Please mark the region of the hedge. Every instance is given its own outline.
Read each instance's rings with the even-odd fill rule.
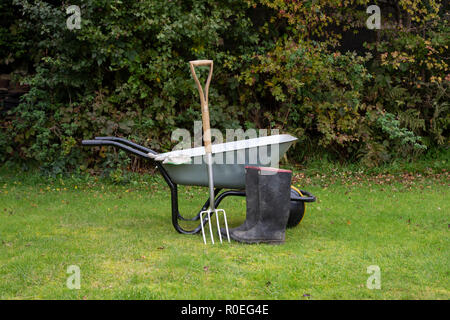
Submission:
[[[413,157],[429,148],[448,145],[449,103],[448,89],[450,78],[448,67],[449,23],[445,1],[415,1],[318,0],[304,1],[278,0],[224,0],[220,1],[192,0],[130,0],[114,1],[108,0],[70,1],[81,8],[81,29],[69,30],[66,25],[68,4],[56,1],[7,0],[2,6],[0,35],[16,32],[12,41],[0,41],[0,52],[10,52],[8,65],[19,82],[31,88],[16,108],[3,112],[0,134],[0,161],[34,162],[52,174],[95,166],[116,167],[118,159],[101,150],[93,152],[80,147],[81,139],[101,135],[123,136],[160,151],[170,150],[176,142],[169,140],[175,128],[193,129],[193,121],[201,119],[198,96],[186,62],[195,59],[214,59],[215,67],[210,94],[211,121],[214,128],[259,128],[276,129],[296,135],[300,140],[288,155],[294,161],[302,162],[315,154],[326,154],[337,160],[356,161],[376,165],[400,157]],[[381,9],[382,29],[368,31],[366,7],[376,3]],[[135,161],[134,169],[143,165]],[[5,71],[6,60],[0,61]]]

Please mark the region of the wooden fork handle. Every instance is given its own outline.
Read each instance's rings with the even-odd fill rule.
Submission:
[[[202,122],[203,126],[205,150],[207,154],[212,152],[211,143],[210,120],[209,116],[208,99],[208,93],[213,71],[213,60],[197,60],[189,62],[192,75],[196,83],[200,96],[201,107],[202,115]],[[198,66],[210,66],[209,74],[203,91],[202,86],[198,79],[198,78],[194,68]]]

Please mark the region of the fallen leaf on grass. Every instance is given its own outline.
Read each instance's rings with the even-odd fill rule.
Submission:
[[[2,244],[8,247],[11,247],[11,243],[7,242],[3,240],[2,239]]]

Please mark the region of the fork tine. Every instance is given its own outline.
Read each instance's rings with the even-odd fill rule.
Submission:
[[[221,210],[216,210],[215,215],[216,213],[217,228],[219,236],[220,241],[221,245],[223,243],[222,240],[222,236],[220,230],[219,214],[219,211]]]
[[[203,239],[205,246],[206,244],[206,239],[204,227],[203,214],[208,213],[205,211],[201,211],[200,214],[201,227]]]
[[[227,235],[227,239],[229,243],[230,242],[230,238],[228,225],[225,211],[223,211],[223,213],[225,225]]]
[[[229,231],[226,214],[225,210],[221,209],[216,209],[212,212],[209,208],[209,210],[202,211],[200,212],[201,226],[202,235],[204,244],[206,245],[207,244],[205,228],[204,223],[204,216],[206,215],[208,221],[211,239],[212,244],[215,244],[214,239],[214,234],[211,221],[211,212],[216,214],[216,218],[217,230],[218,230],[220,243],[223,243],[223,239],[222,235],[220,231],[220,223],[219,214],[222,213],[224,218],[224,222],[227,235],[227,238],[228,242],[232,242],[230,240]]]
[[[212,244],[214,244],[214,238],[211,222],[211,212],[209,209],[207,212],[208,218],[208,220],[210,232]]]
[[[227,238],[228,242],[232,242],[230,241],[229,230],[227,220],[226,214],[225,210],[221,209],[217,209],[217,211],[221,211],[223,215],[225,227],[227,235]],[[221,234],[219,231],[220,237],[221,235]],[[220,231],[220,227],[219,230]],[[218,212],[217,213],[218,215]]]

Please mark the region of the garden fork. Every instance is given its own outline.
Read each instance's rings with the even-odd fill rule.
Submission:
[[[212,157],[211,135],[210,128],[210,124],[208,104],[208,93],[213,71],[213,60],[197,60],[195,61],[190,61],[190,69],[199,91],[202,113],[202,118],[204,137],[204,141],[208,174],[210,200],[209,209],[200,212],[201,230],[202,230],[203,240],[205,244],[207,243],[205,233],[204,221],[203,217],[206,216],[208,221],[212,244],[214,244],[214,236],[211,221],[211,214],[216,214],[217,229],[218,231],[220,241],[222,244],[222,236],[220,230],[219,213],[222,213],[228,240],[230,243],[229,231],[227,222],[226,213],[223,209],[216,209],[215,205],[214,182],[213,178]],[[197,77],[195,70],[195,66],[209,66],[209,74],[206,82],[204,91]]]

